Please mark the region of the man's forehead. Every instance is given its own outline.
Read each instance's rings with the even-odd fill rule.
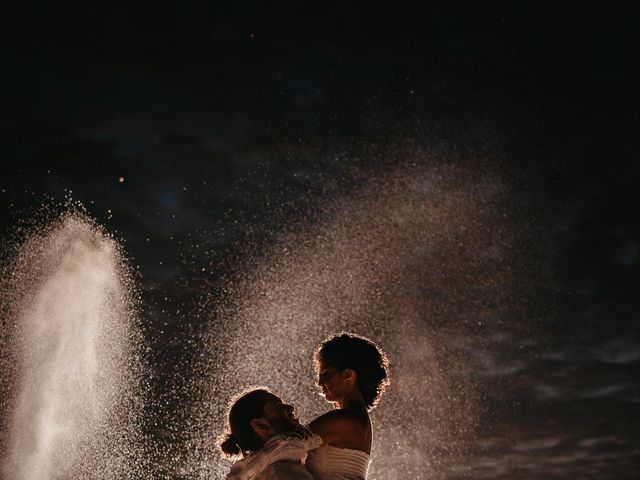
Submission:
[[[277,404],[283,403],[281,399],[278,397],[274,395],[270,395],[268,398],[267,402],[265,403],[265,407],[279,405]]]

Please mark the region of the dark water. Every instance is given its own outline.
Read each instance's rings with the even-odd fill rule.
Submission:
[[[246,383],[263,382],[299,404],[300,417],[309,418],[326,408],[314,391],[309,352],[326,335],[344,327],[377,338],[394,360],[395,383],[375,414],[378,443],[371,474],[379,478],[491,478],[635,478],[638,474],[638,300],[637,131],[632,14],[610,7],[493,5],[428,6],[421,11],[374,12],[367,18],[355,7],[313,13],[291,5],[250,8],[248,13],[188,6],[179,11],[108,8],[63,15],[59,12],[21,12],[7,28],[0,81],[5,97],[0,131],[2,154],[2,230],[5,261],[30,228],[54,221],[67,197],[82,202],[89,215],[117,237],[133,270],[144,337],[141,353],[149,385],[143,429],[150,478],[218,478],[223,470],[211,444],[229,393]],[[3,400],[12,396],[3,383]]]

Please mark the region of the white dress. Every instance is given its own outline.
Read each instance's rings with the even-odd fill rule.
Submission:
[[[367,474],[370,461],[370,455],[363,451],[352,449],[335,447],[328,444],[322,444],[321,446],[310,451],[308,453],[305,463],[306,468],[313,476],[315,480],[366,480]]]

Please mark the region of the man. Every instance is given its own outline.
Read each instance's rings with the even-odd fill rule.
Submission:
[[[295,418],[293,406],[283,403],[281,399],[264,388],[249,390],[242,394],[233,402],[229,411],[229,431],[220,445],[220,449],[228,456],[242,454],[244,458],[235,462],[232,466],[226,480],[313,480],[312,476],[304,467],[302,463],[309,449],[317,447],[320,441],[318,437],[311,436],[308,430],[300,425],[299,421]]]

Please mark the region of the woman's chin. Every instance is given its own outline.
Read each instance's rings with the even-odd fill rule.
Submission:
[[[327,393],[322,391],[318,393],[325,401],[329,403],[333,403],[334,401],[327,396]]]

